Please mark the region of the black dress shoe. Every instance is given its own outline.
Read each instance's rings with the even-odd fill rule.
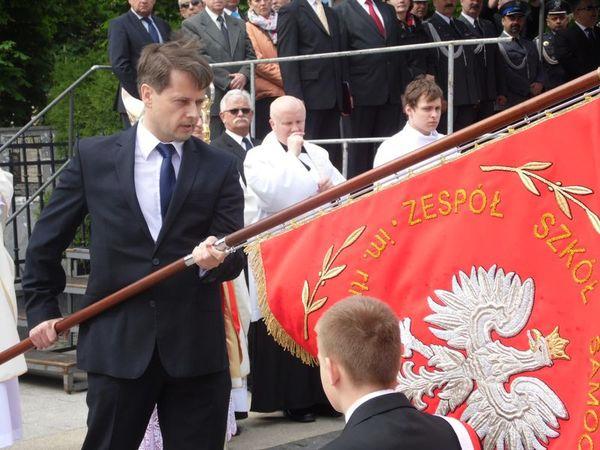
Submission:
[[[313,413],[316,415],[324,417],[341,417],[343,414],[337,411],[329,404],[316,404],[312,409]]]
[[[238,420],[242,420],[248,418],[248,413],[246,412],[240,411],[236,411],[234,412],[235,416],[235,419]]]
[[[300,409],[290,409],[284,410],[284,415],[290,420],[302,423],[307,423],[315,421],[315,415],[310,408],[304,408]]]

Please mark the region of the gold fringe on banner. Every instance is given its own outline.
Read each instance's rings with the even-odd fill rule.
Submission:
[[[268,333],[272,336],[279,345],[306,364],[312,366],[318,365],[318,360],[302,347],[294,341],[281,325],[270,309],[268,304],[265,274],[260,247],[262,240],[257,240],[245,248],[248,258],[248,262],[256,285],[258,301]]]

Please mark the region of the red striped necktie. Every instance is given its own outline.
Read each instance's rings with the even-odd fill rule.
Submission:
[[[383,24],[380,19],[376,12],[373,4],[373,0],[366,0],[365,2],[368,7],[369,13],[371,17],[374,21],[376,26],[378,29],[381,36],[385,38],[386,36],[385,30]]]

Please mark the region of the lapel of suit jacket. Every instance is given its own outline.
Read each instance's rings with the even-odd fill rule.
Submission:
[[[364,10],[364,9],[358,2],[358,0],[347,0],[349,3],[349,7],[351,7],[362,21],[371,29],[374,35],[380,36],[383,44],[383,38],[380,33],[373,19],[368,12]],[[387,25],[385,24],[388,30]]]
[[[330,36],[325,29],[319,18],[314,10],[307,0],[299,0],[299,6],[304,9],[307,15],[318,27],[325,35]],[[326,15],[327,17],[327,12]]]
[[[142,23],[142,22],[131,10],[127,13],[127,17],[133,27],[137,30],[139,34],[146,43],[149,44],[154,43],[151,36]]]
[[[169,206],[166,216],[164,220],[155,245],[155,252],[159,247],[165,235],[175,220],[186,198],[189,193],[194,182],[199,169],[201,165],[199,149],[193,144],[190,138],[184,144],[182,154],[182,159],[176,184]]]
[[[228,51],[223,35],[221,31],[213,21],[209,15],[204,11],[199,14],[201,23],[204,27],[204,31],[215,41],[222,46],[224,51]]]
[[[358,407],[351,416],[344,429],[345,430],[357,425],[366,420],[374,416],[394,409],[403,408],[414,408],[410,403],[404,394],[397,392],[394,393],[386,394],[370,399]]]
[[[246,156],[246,152],[245,148],[243,148],[230,136],[226,133],[223,134],[225,142],[228,146],[237,157],[241,158],[243,162]]]
[[[239,40],[241,32],[239,21],[236,20],[229,15],[224,13],[225,17],[225,21],[228,32],[231,50],[231,55],[235,55],[235,50]]]
[[[135,156],[135,143],[137,128],[138,124],[123,132],[116,143],[115,160],[115,168],[121,189],[121,191],[130,207],[142,225],[142,228],[149,239],[153,240],[140,207],[138,201],[135,189],[134,168]]]

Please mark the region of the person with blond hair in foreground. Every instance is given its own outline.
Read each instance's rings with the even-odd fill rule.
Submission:
[[[371,298],[356,296],[340,301],[326,311],[317,323],[316,327],[320,373],[324,390],[333,407],[345,415],[346,424],[340,436],[322,448],[328,450],[387,450],[440,450],[479,449],[479,443],[474,443],[464,424],[455,419],[432,415],[418,410],[412,406],[405,395],[394,390],[400,366],[400,335],[398,319],[390,307],[381,301]]]

